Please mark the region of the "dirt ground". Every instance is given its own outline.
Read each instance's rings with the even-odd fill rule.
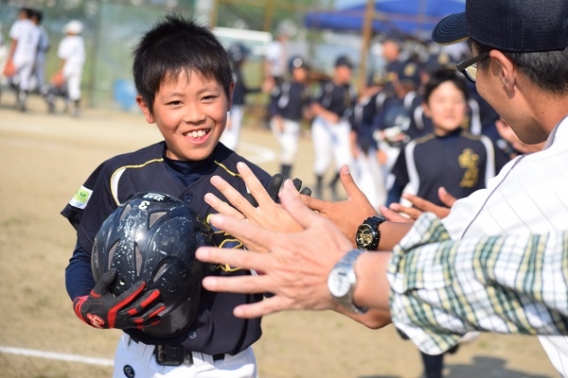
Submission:
[[[75,119],[63,114],[47,115],[42,103],[32,97],[29,113],[23,114],[11,109],[12,98],[6,94],[0,107],[0,300],[0,377],[52,378],[73,377],[109,377],[111,367],[77,362],[60,361],[61,353],[111,360],[120,332],[95,330],[78,321],[74,314],[64,286],[64,270],[74,245],[75,235],[71,227],[59,212],[95,167],[105,159],[119,153],[130,151],[157,141],[160,136],[154,126],[146,124],[140,115],[86,109],[81,118]],[[421,377],[422,366],[418,350],[408,341],[401,340],[391,326],[374,331],[334,313],[288,312],[266,317],[263,321],[264,335],[255,346],[261,378],[295,377],[349,377],[372,378]],[[485,334],[470,344],[462,345],[457,353],[446,358],[447,377],[532,377],[553,377],[557,375],[535,337]],[[261,127],[248,124],[244,129],[240,153],[274,174],[279,164],[258,147],[277,151],[275,140],[269,132]],[[300,154],[295,174],[311,185],[312,142],[306,137],[301,140]],[[37,357],[8,353],[7,347],[43,352]]]

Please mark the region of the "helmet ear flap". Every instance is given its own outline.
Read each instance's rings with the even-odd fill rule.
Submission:
[[[134,284],[142,281],[146,283],[145,291],[156,289],[160,290],[160,300],[165,306],[161,322],[156,325],[145,328],[142,332],[155,337],[170,337],[178,334],[187,328],[193,321],[197,314],[202,280],[205,265],[195,259],[195,250],[202,245],[213,245],[210,228],[183,202],[169,195],[153,193],[140,193],[133,196],[124,204],[115,210],[103,223],[95,238],[92,251],[91,265],[96,282],[104,272],[112,268],[117,269],[117,278],[110,288],[111,292],[116,296],[122,294]]]

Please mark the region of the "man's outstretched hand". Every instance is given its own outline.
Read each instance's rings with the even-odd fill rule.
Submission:
[[[331,221],[313,211],[305,205],[291,180],[287,180],[280,194],[281,205],[298,226],[299,230],[293,234],[269,229],[241,221],[236,217],[218,214],[211,216],[210,221],[218,228],[236,237],[248,246],[254,246],[248,251],[206,247],[199,248],[196,255],[198,259],[205,262],[229,264],[251,270],[262,271],[262,275],[226,277],[208,277],[203,280],[204,288],[211,291],[243,293],[273,293],[273,296],[256,303],[237,306],[234,310],[234,314],[239,317],[252,318],[283,310],[300,309],[322,310],[335,308],[337,305],[330,295],[327,285],[328,275],[334,265],[352,246],[351,241],[347,239]],[[252,253],[258,251],[270,253]]]
[[[377,211],[368,200],[364,193],[357,187],[349,171],[348,166],[344,165],[340,170],[340,179],[347,195],[347,199],[342,201],[332,202],[326,201],[311,197],[302,196],[302,201],[311,209],[330,219],[353,244],[355,243],[355,235],[358,227],[368,217],[378,215]]]

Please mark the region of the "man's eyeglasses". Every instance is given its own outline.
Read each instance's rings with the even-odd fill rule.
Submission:
[[[456,69],[464,75],[470,82],[475,83],[477,74],[477,63],[482,60],[489,56],[489,52],[486,52],[461,62],[457,64]]]

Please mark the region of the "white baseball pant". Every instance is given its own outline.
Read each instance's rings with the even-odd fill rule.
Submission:
[[[230,127],[226,127],[222,135],[220,140],[225,146],[234,151],[236,151],[239,143],[240,135],[242,120],[244,113],[244,106],[232,106],[229,114],[230,120]]]
[[[115,356],[113,378],[233,378],[244,378],[257,377],[257,371],[255,355],[251,347],[235,355],[225,355],[225,359],[214,361],[211,355],[196,352],[192,352],[193,364],[184,363],[178,366],[160,366],[156,361],[154,352],[155,346],[135,342],[125,332],[119,341]]]
[[[299,122],[283,119],[282,120],[283,130],[280,130],[278,123],[274,117],[270,121],[270,126],[278,142],[281,149],[281,154],[280,161],[282,164],[291,165],[293,164],[297,153],[298,145],[298,140],[300,136],[300,131],[301,127]]]
[[[331,155],[333,154],[336,166],[336,171],[338,171],[342,165],[349,165],[352,169],[353,159],[350,144],[350,126],[347,120],[341,120],[337,123],[329,123],[320,117],[316,117],[312,124],[312,138],[315,156],[314,171],[316,175],[324,175],[331,162]]]

